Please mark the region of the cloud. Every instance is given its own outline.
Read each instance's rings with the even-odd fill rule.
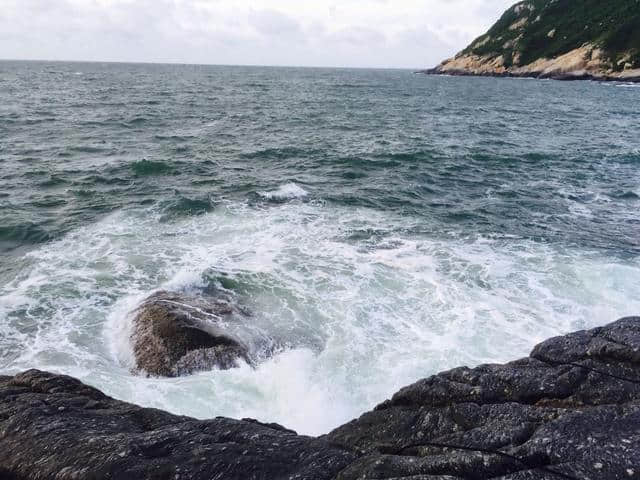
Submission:
[[[359,47],[368,48],[378,46],[387,42],[387,38],[383,31],[377,30],[372,28],[359,26],[352,26],[336,32],[331,35],[332,40],[337,43],[347,43]]]
[[[487,29],[513,0],[316,0],[307,3],[295,0],[4,0],[0,15],[0,58],[118,61],[180,62],[191,63],[399,67],[417,67],[430,66],[451,55]]]
[[[283,36],[296,35],[301,33],[301,27],[297,21],[285,14],[275,10],[260,10],[249,12],[249,22],[258,32],[268,37],[279,37]]]

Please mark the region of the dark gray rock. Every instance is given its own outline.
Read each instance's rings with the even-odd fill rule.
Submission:
[[[522,480],[539,479],[640,479],[640,317],[623,319],[608,326],[551,339],[537,346],[530,357],[503,365],[484,365],[473,369],[458,368],[419,381],[403,389],[374,410],[320,438],[303,437],[277,424],[265,424],[249,419],[239,421],[222,418],[200,421],[117,401],[71,378],[33,370],[13,377],[0,377],[0,478],[19,479],[266,479],[362,479],[443,480],[476,479]]]
[[[33,370],[12,377],[0,377],[0,478],[61,480],[110,479],[118,480],[253,479],[330,479],[357,457],[343,448],[334,447],[325,441],[299,435],[275,425],[266,425],[253,421],[240,421],[223,418],[202,421],[170,414],[159,410],[142,408],[112,399],[72,378]]]
[[[237,367],[240,360],[251,363],[248,346],[223,327],[225,323],[236,323],[238,318],[246,319],[247,315],[225,299],[209,299],[170,292],[160,291],[150,296],[136,309],[132,337],[133,349],[138,369],[150,375],[173,377],[215,368],[226,369]]]
[[[484,365],[473,369],[459,368],[427,378],[401,390],[390,400],[358,419],[335,430],[323,438],[334,443],[358,449],[364,456],[340,474],[339,479],[382,479],[445,475],[452,475],[457,478],[500,479],[549,478],[612,479],[640,478],[640,318],[634,317],[621,320],[605,327],[551,339],[537,346],[530,357],[504,365]]]

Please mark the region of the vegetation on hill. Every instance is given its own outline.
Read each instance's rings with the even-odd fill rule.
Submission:
[[[498,21],[488,32],[477,39],[461,53],[492,57],[503,55],[505,67],[526,65],[540,58],[553,58],[578,48],[588,43],[602,49],[614,70],[621,71],[625,68],[640,68],[640,0],[525,0],[508,9]]]

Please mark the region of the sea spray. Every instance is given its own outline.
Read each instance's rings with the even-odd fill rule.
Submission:
[[[483,238],[439,240],[404,236],[398,227],[412,220],[404,216],[392,216],[371,210],[328,207],[317,203],[289,203],[266,209],[231,203],[213,213],[168,224],[148,212],[118,213],[28,254],[34,263],[23,271],[21,281],[0,290],[3,304],[12,315],[5,315],[3,346],[10,372],[35,367],[72,372],[117,397],[202,418],[219,415],[277,421],[306,433],[322,433],[381,401],[403,385],[434,372],[456,365],[503,361],[522,355],[536,342],[559,333],[598,324],[602,319],[623,315],[640,308],[638,264],[612,261],[597,254],[539,244],[528,240]],[[221,280],[252,313],[256,327],[283,341],[284,349],[254,369],[247,367],[225,372],[214,371],[172,380],[139,377],[131,374],[130,313],[143,298],[158,288],[196,293]],[[354,243],[347,234],[355,228],[387,232],[378,242]],[[25,320],[38,328],[25,336]]]

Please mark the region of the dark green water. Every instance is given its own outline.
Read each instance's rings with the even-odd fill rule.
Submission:
[[[210,211],[221,199],[256,200],[256,192],[292,182],[308,188],[312,196],[338,205],[360,206],[420,216],[428,223],[428,232],[514,236],[605,249],[620,253],[639,253],[639,220],[630,214],[638,207],[638,167],[640,160],[638,90],[593,84],[424,77],[404,71],[385,71],[92,64],[1,63],[2,228],[0,238],[3,251],[59,238],[65,233],[116,209],[154,206],[169,216],[190,215]]]
[[[33,366],[72,373],[122,398],[203,417],[218,414],[264,418],[312,433],[325,431],[380,401],[404,384],[455,364],[505,360],[524,353],[538,340],[564,331],[603,323],[640,310],[640,89],[625,85],[504,79],[428,77],[406,71],[0,62],[0,370],[10,372]],[[215,372],[177,381],[144,380],[129,374],[128,311],[155,288],[198,290],[221,281],[255,312],[256,329],[265,335],[288,339],[290,349],[255,371]],[[299,410],[288,406],[295,397]]]

